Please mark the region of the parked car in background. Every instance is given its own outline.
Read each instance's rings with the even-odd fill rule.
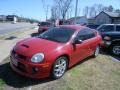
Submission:
[[[86,27],[88,27],[92,29],[96,29],[100,26],[99,25],[93,24],[87,24]]]
[[[102,39],[101,38],[101,37],[97,31],[90,29],[86,27],[73,25],[63,25],[61,26],[52,28],[41,34],[37,37],[26,39],[17,43],[11,52],[10,58],[11,58],[10,64],[13,70],[18,73],[22,75],[34,78],[42,78],[50,76],[55,79],[57,79],[63,76],[66,70],[87,57],[92,56],[96,57],[99,53],[99,47]]]
[[[101,46],[107,47],[110,51],[112,54],[116,55],[120,55],[120,24],[105,24],[101,25],[99,28],[98,26],[98,31],[99,31],[102,37],[103,41],[103,45]]]
[[[38,27],[38,32],[41,33],[49,29],[49,28],[54,26],[52,23],[48,22],[40,22],[39,24],[38,22],[39,29]]]

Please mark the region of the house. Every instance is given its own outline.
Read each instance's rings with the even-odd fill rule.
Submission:
[[[6,21],[6,16],[4,15],[0,15],[0,22],[2,22]]]
[[[87,18],[88,22],[87,24],[94,24],[95,20],[95,18]]]
[[[87,24],[88,22],[86,17],[84,16],[78,16],[77,18],[76,16],[76,20],[75,22],[75,17],[73,17],[67,20],[69,23],[74,24],[74,23],[77,24]]]
[[[9,15],[6,17],[7,21],[12,21],[16,22],[18,20],[18,16],[14,15]]]
[[[106,12],[102,11],[102,12],[98,14],[95,18],[94,24],[99,24],[97,25],[104,24],[120,24],[120,14],[119,13],[111,12]]]

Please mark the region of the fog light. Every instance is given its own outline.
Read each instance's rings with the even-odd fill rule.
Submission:
[[[32,73],[35,74],[40,70],[36,67],[33,67]]]
[[[38,71],[38,68],[37,67],[33,68],[36,70],[34,71]]]

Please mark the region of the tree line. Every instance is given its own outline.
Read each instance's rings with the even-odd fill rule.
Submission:
[[[71,18],[71,16],[72,16],[74,12],[73,13],[74,10],[72,1],[74,0],[53,0],[53,6],[51,8],[51,19],[56,19],[57,18],[64,19]],[[82,11],[82,14],[84,16],[92,18],[99,14],[99,13],[103,11],[108,12],[115,12],[120,13],[120,9],[115,9],[112,5],[106,6],[105,6],[101,4],[95,4],[91,6],[85,6],[83,9],[83,10],[78,6],[79,7],[77,13],[78,16],[81,16],[81,14],[80,12]]]
[[[101,4],[95,4],[92,6],[88,6],[84,7],[83,11],[83,15],[87,17],[91,17],[90,18],[94,17],[99,14],[99,13],[103,11],[108,12],[113,12],[120,13],[120,9],[115,9],[112,5],[106,6],[105,6]]]

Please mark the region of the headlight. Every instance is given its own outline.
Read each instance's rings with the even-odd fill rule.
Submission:
[[[106,36],[105,35],[104,40],[108,40],[108,41],[112,39],[110,38],[112,37]]]
[[[42,53],[38,53],[32,56],[34,57],[31,58],[31,62],[37,63],[42,62],[44,58],[44,54]]]

